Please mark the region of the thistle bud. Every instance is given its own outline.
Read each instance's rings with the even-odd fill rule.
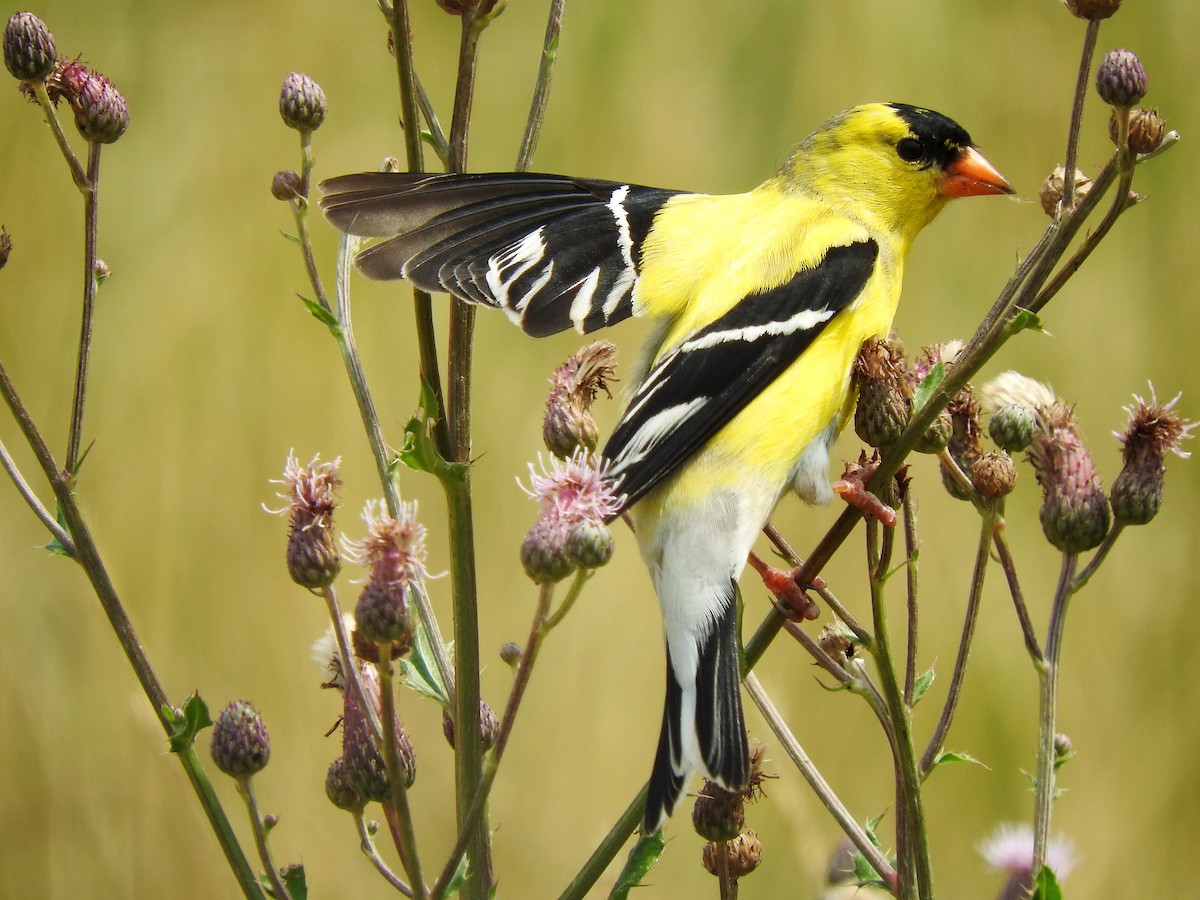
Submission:
[[[695,831],[707,841],[716,842],[732,841],[741,832],[745,824],[744,794],[739,791],[729,792],[714,782],[706,780],[694,803],[692,819]]]
[[[43,82],[52,71],[58,54],[53,37],[45,23],[31,12],[16,12],[7,21],[3,42],[3,55],[6,68],[17,79],[24,82]]]
[[[381,802],[389,798],[390,786],[385,760],[373,740],[366,713],[358,703],[356,690],[344,690],[343,695],[343,754],[346,776],[351,784],[366,800]],[[415,780],[416,771],[415,754],[406,730],[396,720],[392,738],[396,747],[400,767],[406,786],[411,787]],[[378,714],[380,708],[378,676],[374,668],[355,662],[359,667],[359,676],[368,701]]]
[[[1093,462],[1076,428],[1072,410],[1060,402],[1044,413],[1041,428],[1026,453],[1043,492],[1043,504],[1038,514],[1045,534],[1052,545],[1066,553],[1079,553],[1096,547],[1108,533],[1110,522],[1109,507]]]
[[[1010,456],[1002,450],[985,453],[976,460],[969,473],[973,487],[985,501],[994,501],[1011,493],[1017,481],[1017,470]]]
[[[900,345],[893,341],[871,339],[866,342],[855,360],[852,376],[859,395],[854,415],[855,433],[870,447],[883,450],[895,443],[907,424],[911,415],[912,393],[910,373]]]
[[[509,641],[504,643],[500,649],[500,658],[509,666],[515,668],[520,662],[523,652],[521,646],[514,642]]]
[[[81,135],[88,141],[104,144],[113,143],[122,136],[128,126],[130,117],[128,105],[124,97],[106,77],[79,67],[79,72],[68,94],[76,125]]]
[[[1186,459],[1190,454],[1180,449],[1181,441],[1190,437],[1195,424],[1185,421],[1174,409],[1178,396],[1166,404],[1159,403],[1152,389],[1149,401],[1135,395],[1135,403],[1125,409],[1130,418],[1125,432],[1116,435],[1122,446],[1123,468],[1113,483],[1110,499],[1114,516],[1118,523],[1131,525],[1146,524],[1155,517],[1162,503],[1164,476],[1164,456],[1169,451]]]
[[[1063,199],[1065,188],[1065,168],[1058,165],[1043,183],[1039,191],[1039,199],[1044,212],[1049,216],[1054,217]],[[1076,168],[1074,184],[1074,198],[1070,206],[1078,205],[1091,189],[1093,181],[1081,171]]]
[[[548,584],[561,581],[575,571],[576,564],[567,553],[566,543],[570,528],[560,516],[541,516],[529,530],[520,546],[520,558],[526,574],[537,584]]]
[[[404,583],[377,578],[373,576],[368,579],[360,594],[355,610],[356,636],[376,645],[390,645],[391,658],[395,659],[411,649],[415,628],[415,623],[410,613]]]
[[[327,105],[325,96],[320,86],[306,74],[295,72],[288,75],[283,82],[279,102],[280,113],[286,125],[303,133],[310,133],[316,130],[322,123],[326,114]]]
[[[1117,49],[1107,53],[1096,71],[1096,88],[1102,100],[1112,106],[1120,108],[1131,108],[1141,101],[1147,90],[1147,74],[1141,62],[1133,52],[1125,49]]]
[[[111,269],[105,261],[101,259],[97,259],[94,264],[93,269],[93,277],[98,287],[104,284],[110,279],[112,273]]]
[[[588,451],[594,450],[598,440],[598,429],[590,409],[599,391],[603,390],[608,394],[608,382],[612,380],[615,369],[616,348],[608,341],[598,341],[586,346],[559,367],[551,379],[552,388],[547,400],[543,426],[543,439],[546,446],[557,457],[568,458],[581,448]]]
[[[234,778],[242,779],[253,775],[265,768],[270,758],[270,745],[268,732],[257,710],[246,700],[231,702],[218,717],[213,730],[210,751],[214,762],[220,770]]]
[[[358,813],[365,807],[367,800],[359,793],[348,774],[344,757],[338,757],[330,766],[327,772],[325,783],[326,795],[333,804],[339,808],[351,812]]]
[[[1121,0],[1064,0],[1064,4],[1073,15],[1085,20],[1102,20],[1112,16],[1121,5]]]
[[[493,748],[496,735],[499,729],[499,722],[489,704],[481,699],[479,721],[480,737],[484,751]],[[442,721],[444,737],[451,748],[455,747],[456,734],[454,720],[449,711],[443,707]]]
[[[567,534],[564,549],[568,558],[579,568],[594,569],[605,565],[612,557],[615,546],[614,538],[608,526],[602,522],[592,519],[584,519],[572,525]]]
[[[1065,761],[1074,755],[1073,746],[1069,736],[1063,733],[1056,733],[1053,738],[1053,747],[1055,756],[1057,760]]]
[[[928,454],[938,454],[947,447],[953,428],[950,415],[943,409],[929,427],[919,439],[914,447],[916,452]]]
[[[1166,121],[1156,108],[1138,108],[1130,112],[1128,126],[1128,141],[1131,152],[1138,154],[1151,153],[1161,145],[1166,135]],[[1119,112],[1114,110],[1109,123],[1109,135],[1114,144],[1119,144]]]
[[[1020,452],[1026,449],[1032,441],[1036,430],[1036,412],[1029,407],[1018,403],[1009,403],[994,412],[990,419],[988,429],[991,440],[1002,450],[1012,453]]]
[[[289,573],[295,582],[311,590],[324,588],[333,582],[340,570],[341,562],[333,531],[333,513],[337,506],[334,495],[341,483],[336,470],[341,459],[319,464],[317,455],[307,465],[301,466],[293,455],[289,455],[282,478],[274,483],[286,485],[288,492],[276,494],[288,504],[272,513],[289,513],[289,531],[287,562]]]
[[[721,872],[721,857],[724,856],[725,870],[730,878],[738,879],[754,871],[761,864],[762,854],[762,845],[756,833],[752,831],[746,831],[729,842],[707,843],[703,849],[702,860],[705,869],[715,876]]]
[[[281,201],[289,201],[301,196],[302,182],[300,175],[294,171],[286,170],[275,173],[271,186],[271,193],[274,198]]]

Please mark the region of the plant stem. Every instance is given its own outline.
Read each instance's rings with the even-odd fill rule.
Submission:
[[[374,705],[363,686],[359,672],[356,655],[347,632],[334,588],[330,585],[321,589],[320,594],[325,600],[338,649],[342,676],[354,696],[365,716],[373,739],[378,747],[383,746],[383,730]]]
[[[1067,610],[1072,591],[1071,587],[1078,561],[1077,553],[1064,553],[1058,583],[1053,601],[1046,643],[1045,662],[1040,672],[1041,678],[1038,765],[1035,783],[1034,852],[1033,872],[1037,872],[1045,862],[1055,793],[1055,765],[1054,738],[1056,728],[1058,674]]]
[[[551,0],[541,59],[530,110],[516,166],[516,171],[527,171],[532,163],[548,103],[551,84],[557,57],[557,51],[562,25],[562,17],[566,0]]]
[[[932,770],[942,749],[960,699],[967,664],[977,621],[996,517],[995,508],[988,508],[981,514],[980,532],[962,632],[952,676],[940,717],[920,762],[920,771],[923,776]]]
[[[268,848],[266,829],[259,808],[251,777],[236,778],[238,791],[245,801],[251,821],[252,831],[260,859],[272,887],[276,900],[292,900],[281,878],[278,868],[274,863]]]
[[[68,480],[58,466],[18,395],[4,366],[0,363],[0,392],[49,482],[75,547],[75,559],[84,571],[142,688],[167,736],[174,734],[174,725],[168,714],[171,704],[146,656],[135,631],[101,558]],[[177,754],[243,894],[248,898],[264,898],[263,892],[194,750],[190,748]]]
[[[389,884],[405,897],[413,898],[413,890],[399,878],[379,855],[368,829],[361,810],[353,814],[360,840],[360,847],[362,851]]]
[[[916,680],[916,661],[918,641],[918,591],[919,587],[918,570],[918,543],[916,535],[916,502],[906,483],[902,490],[902,510],[904,529],[906,561],[906,593],[907,627],[906,658],[903,694],[906,707],[912,709]]]
[[[857,848],[887,884],[896,884],[897,874],[888,861],[841,801],[808,756],[769,697],[754,673],[749,673],[744,681],[747,692],[763,715],[768,725],[821,802],[830,813]]]
[[[356,347],[352,324],[350,294],[350,268],[352,239],[343,235],[339,245],[336,287],[336,316],[338,324],[335,334],[355,399],[357,403],[390,515],[394,518],[400,518],[401,500],[397,483],[390,469],[391,462],[378,417]],[[419,620],[427,635],[437,668],[450,695],[454,695],[454,673],[444,643],[440,628],[426,592],[421,590],[413,592]]]
[[[1101,19],[1090,19],[1087,25],[1074,94],[1068,136],[1064,167],[1064,190],[1059,210],[1068,211],[1074,206],[1076,160],[1083,109],[1090,79],[1091,61],[1094,55]]]
[[[68,556],[75,557],[74,545],[69,536],[52,516],[26,482],[1,440],[0,443],[0,465],[5,471],[26,503],[60,545]]]
[[[483,778],[483,747],[478,725],[480,708],[478,605],[470,471],[471,425],[471,386],[475,308],[457,298],[451,298],[448,349],[447,413],[450,461],[461,464],[460,476],[442,480],[448,501],[456,675],[456,795],[459,831],[463,831]],[[491,19],[470,8],[463,15],[456,92],[449,139],[449,168],[456,173],[467,171],[467,146],[479,37]],[[471,868],[463,888],[467,900],[481,900],[491,891],[493,880],[486,811],[472,828],[470,850]]]
[[[1034,664],[1040,667],[1043,657],[1019,583],[1014,560],[1004,534],[1004,519],[998,519],[994,532],[994,544],[999,562],[1006,578],[1020,624],[1026,647]]]
[[[50,99],[44,82],[32,85],[35,96],[63,156],[69,167],[72,179],[76,186],[85,193],[89,191],[91,187],[83,169],[69,143],[58,119],[55,107]]]
[[[94,311],[97,282],[95,272],[97,256],[98,208],[98,186],[101,143],[89,142],[87,188],[83,190],[85,201],[84,230],[84,286],[79,347],[77,357],[74,391],[65,465],[65,470],[73,476],[79,463]]]
[[[930,900],[934,897],[932,874],[927,846],[920,790],[920,780],[911,732],[910,714],[904,703],[902,691],[897,679],[888,633],[884,592],[886,561],[875,550],[878,521],[867,519],[868,568],[871,573],[871,595],[874,629],[876,640],[873,650],[879,673],[881,689],[895,734],[893,749],[896,774],[898,885],[899,897]]]
[[[554,584],[542,584],[539,590],[539,598],[529,636],[521,657],[502,721],[494,742],[492,752],[487,758],[478,791],[459,829],[458,839],[437,881],[431,891],[431,900],[439,900],[444,894],[460,862],[475,829],[482,815],[530,678],[542,640],[552,627],[547,622],[554,589]],[[578,590],[587,579],[587,573],[580,571],[571,592],[577,595]]]
[[[1087,584],[1108,555],[1125,526],[1122,522],[1114,525],[1082,572],[1075,577],[1071,585],[1071,592],[1075,593]]]
[[[408,801],[405,773],[401,769],[396,739],[397,718],[390,646],[380,645],[378,652],[380,660],[376,665],[380,683],[380,694],[382,718],[385,732],[381,745],[388,774],[391,806],[398,820],[397,849],[415,895],[423,899],[426,894],[410,807]]]

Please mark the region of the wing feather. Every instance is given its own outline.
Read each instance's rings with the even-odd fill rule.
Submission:
[[[501,308],[528,333],[539,337],[573,327],[584,334],[634,315],[634,290],[640,270],[640,246],[660,208],[678,192],[605,181],[518,173],[431,175],[404,173],[362,173],[324,181],[321,207],[331,223],[353,235],[387,238],[357,255],[356,263],[366,276],[377,279],[406,278],[424,290],[448,292],[466,301]]]
[[[800,357],[839,312],[851,305],[864,288],[874,268],[879,249],[874,239],[831,248],[817,265],[801,271],[783,286],[748,296],[717,320],[687,336],[659,358],[635,393],[603,452],[612,461],[611,476],[623,476],[621,491],[627,495],[626,509],[675,471]]]

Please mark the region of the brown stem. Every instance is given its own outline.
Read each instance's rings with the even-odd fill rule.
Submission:
[[[85,200],[84,235],[84,286],[80,337],[76,368],[74,391],[65,465],[66,471],[73,477],[79,463],[94,311],[97,284],[96,275],[98,216],[98,185],[101,144],[92,141],[89,145],[87,176],[87,187],[84,191]]]

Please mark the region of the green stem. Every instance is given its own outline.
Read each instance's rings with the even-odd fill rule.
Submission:
[[[1055,764],[1054,737],[1056,729],[1058,675],[1067,610],[1072,591],[1071,587],[1078,561],[1077,553],[1064,553],[1058,582],[1052,606],[1046,644],[1046,654],[1041,676],[1038,764],[1035,786],[1034,851],[1033,871],[1037,873],[1045,863],[1055,794]]]
[[[1018,579],[1015,562],[1004,534],[1004,521],[999,520],[994,531],[994,544],[998,560],[1005,575],[1018,617],[1027,650],[1036,666],[1041,666],[1043,659],[1041,648],[1037,639]]]
[[[463,831],[483,778],[483,746],[478,724],[480,707],[478,603],[473,513],[469,464],[471,455],[471,387],[475,307],[452,297],[448,339],[448,371],[446,409],[449,429],[449,459],[462,466],[457,476],[442,480],[448,502],[456,673],[456,796],[459,832]],[[467,171],[467,141],[473,97],[479,37],[491,19],[470,9],[463,14],[456,92],[449,139],[449,161],[452,172]],[[485,810],[473,827],[469,847],[471,867],[463,890],[468,900],[483,900],[493,885],[489,832]]]
[[[963,627],[953,672],[941,715],[920,762],[920,773],[927,774],[933,767],[942,749],[960,699],[968,660],[978,616],[996,517],[995,508],[989,508],[981,514],[980,532]]]
[[[551,0],[541,59],[530,110],[516,166],[516,171],[527,171],[532,164],[548,103],[553,74],[557,58],[557,50],[562,27],[562,16],[566,0]]]
[[[458,839],[431,893],[431,900],[440,900],[454,875],[482,816],[526,690],[541,643],[552,627],[547,621],[554,590],[554,584],[542,584],[539,591],[539,598],[528,640],[522,653],[505,712],[494,742],[492,752],[487,758],[478,791],[459,829]],[[581,570],[577,575],[571,592],[576,595],[589,575]]]
[[[1071,593],[1077,592],[1085,586],[1106,558],[1126,525],[1119,522],[1114,525],[1082,572],[1077,575],[1071,585]]]
[[[278,868],[273,861],[267,843],[267,837],[265,825],[261,816],[251,777],[237,778],[237,787],[246,804],[251,821],[251,827],[259,857],[272,887],[276,900],[292,900],[280,876]]]
[[[1076,159],[1084,103],[1090,81],[1091,61],[1094,55],[1101,19],[1090,19],[1087,25],[1073,99],[1064,167],[1064,191],[1059,210],[1068,211],[1074,206]]]
[[[808,756],[769,697],[754,673],[749,673],[744,681],[747,692],[763,715],[768,725],[823,805],[838,823],[855,846],[875,869],[884,882],[893,885],[897,883],[897,873],[832,789]]]
[[[75,383],[65,465],[66,471],[74,475],[80,459],[83,423],[97,283],[95,271],[97,256],[98,222],[98,185],[101,144],[91,141],[89,148],[87,177],[87,188],[83,190],[85,201],[84,232],[84,286],[80,338],[76,364]]]
[[[389,884],[405,897],[413,898],[412,889],[399,878],[379,855],[367,826],[361,810],[354,813],[354,817],[362,851]]]
[[[63,156],[69,167],[72,179],[76,186],[85,193],[91,189],[91,185],[79,161],[70,145],[58,119],[55,107],[49,96],[44,82],[33,85],[34,94]]]
[[[898,895],[905,900],[932,900],[934,895],[932,873],[926,840],[919,776],[912,737],[910,714],[904,703],[902,689],[898,681],[888,633],[884,591],[885,580],[877,575],[886,569],[886,561],[875,552],[878,523],[869,519],[867,523],[868,567],[871,574],[871,597],[874,629],[876,641],[873,650],[876,659],[881,688],[895,735],[893,749],[896,772],[897,807]]]
[[[648,786],[643,785],[639,793],[635,796],[591,855],[560,896],[559,900],[583,900],[631,836],[636,833],[644,813]]]
[[[51,487],[76,550],[75,559],[84,571],[141,686],[167,736],[174,735],[174,724],[168,714],[171,704],[146,656],[131,622],[104,565],[69,481],[57,465],[49,449],[20,399],[4,367],[0,363],[0,392],[11,411]],[[265,896],[193,748],[177,754],[244,896],[260,900]]]
[[[396,815],[398,827],[398,844],[397,849],[415,895],[420,898],[426,897],[426,893],[408,798],[405,774],[401,767],[396,739],[397,721],[392,661],[390,654],[390,645],[380,645],[378,652],[380,660],[375,666],[379,675],[382,719],[386,732],[381,744],[389,780],[390,804]]]
[[[26,503],[63,549],[67,556],[74,557],[76,554],[74,545],[69,536],[48,511],[24,479],[16,464],[0,440],[0,465],[5,471]]]
[[[351,386],[367,436],[389,512],[393,518],[400,518],[401,500],[397,482],[390,469],[391,461],[354,339],[349,288],[352,239],[343,235],[339,246],[336,289],[336,316],[338,323],[335,334]],[[437,668],[449,693],[453,696],[455,679],[452,665],[447,654],[440,628],[426,592],[421,590],[414,593],[418,618],[427,635]]]
[[[916,535],[916,520],[915,499],[906,482],[902,490],[902,510],[904,530],[906,561],[906,598],[907,620],[906,660],[903,693],[905,705],[911,709],[913,705],[916,679],[918,635],[918,594],[919,590],[918,567],[918,543]]]

